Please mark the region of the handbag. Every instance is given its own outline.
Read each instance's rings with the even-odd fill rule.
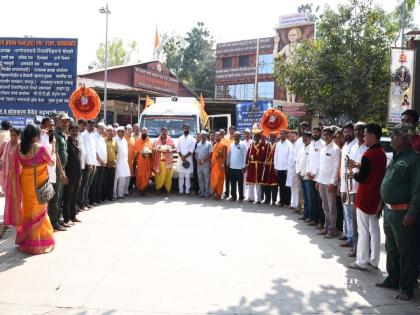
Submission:
[[[36,196],[39,204],[44,204],[51,200],[54,197],[55,193],[53,186],[49,180],[49,178],[41,187],[37,187],[36,180],[36,172],[35,151],[35,147],[34,145],[33,154],[33,159],[34,179],[34,184]]]

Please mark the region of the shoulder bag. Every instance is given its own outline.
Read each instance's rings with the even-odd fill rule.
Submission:
[[[35,146],[34,144],[33,155],[33,159],[34,179],[34,186],[37,199],[39,204],[44,204],[51,200],[54,197],[55,193],[53,186],[49,180],[49,178],[41,187],[37,187],[36,180],[36,161],[35,150]]]

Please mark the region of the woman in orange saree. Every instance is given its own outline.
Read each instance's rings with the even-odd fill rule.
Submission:
[[[36,172],[36,186],[40,187],[47,181],[48,177],[47,165],[54,164],[45,147],[38,144],[40,133],[40,129],[34,125],[29,125],[24,129],[19,151],[19,157],[22,167],[20,178],[22,190],[22,224],[17,226],[16,244],[19,246],[19,251],[29,254],[41,254],[50,252],[54,249],[55,241],[54,243],[53,229],[47,213],[47,204],[39,204],[37,198],[35,191],[34,172]]]

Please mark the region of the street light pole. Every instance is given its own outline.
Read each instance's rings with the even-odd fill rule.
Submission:
[[[105,125],[107,122],[106,108],[107,104],[107,78],[108,58],[108,16],[111,12],[108,8],[108,4],[106,4],[106,6],[99,9],[99,12],[106,15],[106,24],[105,45],[105,57],[104,78],[104,119]]]

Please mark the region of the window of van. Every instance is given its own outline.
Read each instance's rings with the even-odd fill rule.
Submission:
[[[141,119],[141,128],[146,127],[148,130],[149,137],[155,138],[159,136],[161,131],[162,126],[168,128],[168,135],[173,138],[177,138],[183,135],[183,125],[187,124],[190,128],[190,135],[195,136],[197,132],[197,116],[172,116],[150,115],[144,115]]]

